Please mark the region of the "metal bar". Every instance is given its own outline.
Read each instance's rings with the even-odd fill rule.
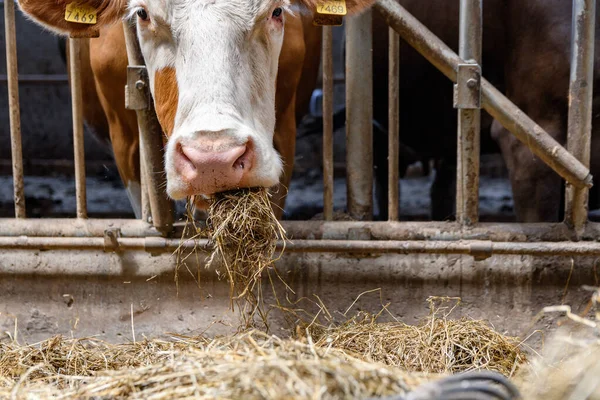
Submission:
[[[332,78],[334,73],[332,47],[333,49],[333,34],[331,26],[323,26],[323,33],[322,57],[323,61],[323,109],[322,113],[323,117],[323,165],[324,201],[324,219],[328,221],[333,220],[334,173],[333,131],[333,114],[334,110],[333,91],[334,87]]]
[[[441,240],[445,241],[468,240],[488,240],[496,242],[512,241],[517,242],[554,242],[575,240],[575,234],[565,223],[539,224],[492,223],[481,223],[467,229],[458,223],[440,222],[391,222],[345,221],[328,222],[322,221],[282,221],[283,226],[292,241],[308,239],[347,240],[357,230],[367,233],[370,238],[377,240]],[[153,226],[140,220],[116,219],[92,219],[80,220],[55,218],[35,220],[0,219],[0,236],[9,237],[30,236],[73,237],[103,237],[106,229],[119,230],[122,237],[160,236],[160,233]],[[589,222],[586,226],[584,234],[580,239],[593,241],[600,237],[600,223]],[[177,223],[175,227],[174,235],[180,237],[185,223]]]
[[[132,219],[95,219],[47,218],[34,220],[30,219],[24,220],[5,218],[7,219],[0,219],[0,236],[41,236],[64,237],[104,237],[104,232],[108,229],[117,229],[121,231],[121,235],[125,237],[136,237],[160,235],[149,223],[140,220]]]
[[[174,217],[174,203],[168,198],[164,189],[166,185],[166,175],[163,168],[163,153],[162,130],[152,103],[148,109],[136,110],[137,117],[140,134],[140,166],[146,171],[143,175],[148,184],[144,185],[147,191],[153,223],[156,229],[165,233],[171,231]],[[129,62],[129,66],[138,66],[145,65],[135,33],[135,27],[124,21],[123,25]],[[139,88],[149,94],[149,85],[145,83]],[[142,188],[142,195],[145,189]]]
[[[373,134],[372,122],[373,116],[372,69],[372,11],[367,11],[357,16],[349,17],[347,21],[346,30],[346,128],[347,192],[348,213],[356,220],[372,220],[373,210]]]
[[[69,50],[69,73],[71,77],[71,89],[72,109],[73,131],[75,173],[77,218],[87,218],[86,189],[85,161],[84,154],[84,130],[82,89],[81,67],[81,41],[88,39],[68,38]]]
[[[18,77],[19,84],[39,85],[54,84],[69,84],[68,74],[23,74]],[[8,75],[0,75],[0,84],[8,83],[10,79]]]
[[[511,132],[535,154],[563,178],[578,188],[592,186],[592,177],[588,168],[573,156],[544,130],[526,115],[513,103],[482,77],[481,82],[483,108],[495,119]],[[461,58],[399,4],[394,0],[378,0],[375,6],[384,17],[389,25],[406,41],[453,82],[456,82],[458,65],[466,63]]]
[[[477,223],[479,219],[479,180],[480,148],[481,112],[479,107],[478,109],[459,109],[458,114],[457,163],[456,219],[462,224],[469,225]],[[482,65],[482,0],[460,0],[459,56],[469,63]],[[479,93],[478,81],[467,85],[471,90],[475,90]]]
[[[590,164],[594,71],[594,56],[596,5],[596,0],[573,0],[571,55],[571,67],[569,97],[569,106],[567,150],[584,165],[589,168]],[[567,185],[566,196],[565,219],[566,223],[574,227],[576,232],[582,232],[588,218],[588,200],[589,190],[585,188],[577,188]]]
[[[388,185],[388,221],[395,221],[399,219],[399,146],[399,79],[400,57],[400,40],[399,36],[393,29],[389,28],[388,81]]]
[[[483,259],[496,255],[571,256],[600,256],[600,243],[576,242],[551,242],[529,243],[496,242],[475,240],[451,242],[443,241],[367,241],[299,240],[285,244],[285,252],[318,253],[336,253],[359,254],[365,253],[422,254],[456,254],[471,255],[479,259]],[[206,239],[171,239],[160,237],[138,238],[116,238],[114,244],[108,246],[105,240],[101,238],[11,237],[0,237],[0,249],[21,250],[39,250],[144,251],[158,253],[171,252],[180,248],[205,252],[210,250],[210,242]],[[277,242],[277,249],[283,249],[283,242]]]
[[[14,188],[14,197],[15,214],[16,218],[26,218],[26,212],[22,148],[18,77],[17,51],[16,42],[15,13],[15,6],[13,0],[9,0],[5,2],[4,18],[5,16],[5,22],[6,58],[7,64],[9,112],[11,145],[12,167],[13,182]]]

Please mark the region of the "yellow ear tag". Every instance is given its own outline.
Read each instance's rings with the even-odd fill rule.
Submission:
[[[71,22],[83,24],[92,24],[92,25],[97,23],[97,10],[93,7],[86,4],[82,4],[74,2],[67,4],[65,11],[65,20]]]
[[[336,15],[343,16],[347,14],[346,0],[322,0],[317,6],[317,13],[322,14]]]

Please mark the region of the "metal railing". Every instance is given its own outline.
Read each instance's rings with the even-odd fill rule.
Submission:
[[[349,212],[357,222],[333,222],[333,90],[332,27],[323,27],[323,121],[324,221],[284,221],[283,225],[294,242],[286,246],[287,251],[300,252],[469,254],[480,259],[498,254],[565,255],[600,255],[600,226],[587,220],[587,199],[592,180],[589,169],[591,126],[591,103],[593,67],[595,0],[574,0],[572,67],[569,115],[568,151],[481,76],[482,0],[460,0],[460,52],[455,53],[394,0],[379,0],[375,6],[389,24],[389,107],[388,192],[389,222],[370,222],[373,210],[372,73],[371,47],[371,11],[347,20],[346,86],[347,90],[347,199]],[[172,251],[181,244],[186,248],[199,243],[174,238],[181,234],[182,227],[173,223],[172,203],[160,189],[163,184],[161,131],[155,115],[140,51],[130,26],[124,24],[129,60],[127,97],[128,108],[136,110],[139,125],[142,180],[142,220],[107,220],[86,218],[81,98],[78,61],[78,39],[70,39],[70,69],[72,90],[77,192],[77,219],[58,219],[26,220],[25,212],[16,66],[16,53],[13,2],[8,2],[5,9],[8,74],[16,219],[0,219],[0,249],[70,249],[108,251],[142,250],[155,253]],[[457,222],[399,222],[398,166],[399,162],[399,86],[400,38],[408,43],[455,83],[455,106],[459,113],[457,191]],[[512,224],[480,223],[478,213],[480,112],[482,107],[568,183],[565,223],[541,224]]]

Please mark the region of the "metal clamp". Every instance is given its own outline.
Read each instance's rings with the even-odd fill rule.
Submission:
[[[118,240],[119,237],[121,237],[121,230],[118,228],[112,228],[104,230],[104,252],[117,252],[120,250],[120,246]]]
[[[147,70],[145,66],[127,66],[127,84],[125,87],[125,105],[127,110],[145,110],[150,109],[151,100],[150,99],[149,82]]]
[[[481,67],[477,64],[459,64],[457,71],[457,82],[454,86],[454,108],[459,109],[481,109]]]

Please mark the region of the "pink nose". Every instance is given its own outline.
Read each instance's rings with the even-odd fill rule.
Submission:
[[[245,179],[251,169],[254,158],[254,152],[250,143],[239,145],[228,146],[224,151],[215,150],[215,146],[207,146],[205,142],[200,146],[192,144],[183,144],[179,143],[176,147],[174,158],[175,168],[183,181],[190,188],[188,195],[201,194],[212,194],[245,186]]]

